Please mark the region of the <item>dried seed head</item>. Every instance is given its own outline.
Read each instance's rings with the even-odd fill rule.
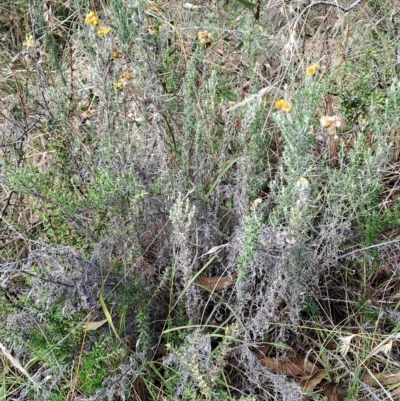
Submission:
[[[337,116],[322,116],[320,119],[320,121],[321,127],[326,128],[332,127],[339,128],[342,126],[342,122],[340,118]]]
[[[213,40],[213,38],[212,34],[205,30],[203,31],[199,31],[198,36],[198,38],[200,46],[206,47],[210,46]]]

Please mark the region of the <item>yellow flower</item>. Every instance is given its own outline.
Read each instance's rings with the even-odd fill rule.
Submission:
[[[199,31],[198,36],[198,38],[200,46],[206,47],[210,46],[213,40],[213,38],[212,34],[205,30],[203,31]]]
[[[121,75],[119,80],[118,82],[114,84],[114,88],[117,89],[122,89],[122,88],[127,86],[128,84],[128,80],[132,79],[133,77],[131,73],[130,72],[126,72]]]
[[[275,103],[275,107],[278,109],[281,109],[282,108],[282,104],[285,102],[284,99],[281,99]]]
[[[314,64],[310,66],[306,69],[306,74],[307,76],[311,76],[315,75],[318,70],[319,70],[319,66],[316,64]]]
[[[290,112],[290,111],[292,107],[290,103],[286,101],[284,101],[284,103],[282,105],[281,110],[285,112]]]
[[[109,34],[112,30],[110,27],[102,27],[97,30],[97,35],[103,37],[101,36],[105,36]]]
[[[93,11],[90,11],[86,16],[85,20],[85,24],[90,25],[98,26],[99,22],[98,18]]]
[[[121,81],[132,79],[132,74],[128,72],[124,73],[123,73],[120,78]]]
[[[122,53],[117,50],[113,50],[113,55],[112,55],[114,59],[118,59],[122,57]]]
[[[275,107],[285,112],[290,112],[290,111],[292,107],[290,103],[283,99],[281,99],[275,103]]]
[[[26,41],[22,44],[27,47],[32,47],[34,44],[35,43],[34,38],[32,34],[31,34],[27,36]]]

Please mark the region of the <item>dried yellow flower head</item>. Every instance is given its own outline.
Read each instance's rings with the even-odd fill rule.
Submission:
[[[35,43],[35,42],[34,38],[32,34],[31,34],[26,37],[26,41],[22,44],[27,47],[32,47]]]
[[[320,119],[320,121],[321,127],[326,128],[332,127],[336,128],[340,128],[342,126],[342,122],[340,118],[337,116],[322,116]]]
[[[206,47],[210,46],[213,40],[213,38],[212,34],[205,30],[204,31],[200,31],[198,34],[198,38],[200,46]]]
[[[122,57],[122,53],[117,50],[113,50],[113,52],[112,56],[114,59],[118,59]]]
[[[101,37],[108,35],[112,30],[110,27],[102,27],[97,30],[97,35]]]
[[[130,81],[133,77],[131,73],[127,72],[124,72],[120,77],[118,82],[114,84],[114,88],[116,89],[120,89],[123,87],[127,86],[128,82],[129,79]]]
[[[254,210],[255,212],[262,202],[262,198],[256,198],[258,199],[254,200],[253,204],[251,205],[250,210]]]
[[[127,72],[125,73],[123,73],[120,78],[121,81],[126,80],[132,79],[133,78],[131,73]]]
[[[98,18],[93,11],[90,11],[86,16],[85,20],[85,24],[90,25],[98,26],[99,22]]]
[[[314,64],[310,66],[306,69],[306,74],[307,76],[311,76],[315,75],[318,70],[319,70],[319,66],[316,64]]]
[[[279,99],[275,104],[275,106],[276,108],[285,112],[290,112],[291,108],[292,108],[291,104],[287,101],[283,99]]]

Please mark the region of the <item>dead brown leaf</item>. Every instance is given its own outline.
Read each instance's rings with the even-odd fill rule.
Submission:
[[[296,364],[296,363],[289,361],[284,361],[269,357],[265,357],[260,360],[261,365],[265,366],[268,370],[275,374],[283,374],[289,376],[301,376],[305,374],[303,367]]]
[[[322,386],[323,392],[328,401],[343,401],[345,398],[347,393],[346,391],[340,384],[336,383],[328,382],[330,383],[327,383]]]
[[[106,323],[107,321],[107,319],[105,319],[101,321],[95,321],[87,323],[83,323],[82,325],[87,331],[91,331],[96,330]]]
[[[304,379],[299,382],[299,384],[304,390],[312,392],[316,386],[320,384],[320,383],[327,375],[327,374],[326,370],[320,370],[316,372],[310,377],[305,379]]]
[[[258,359],[260,360],[264,358],[270,351],[272,346],[263,344],[264,345],[259,345],[255,350],[255,354]]]
[[[285,361],[265,356],[264,358],[260,349],[256,354],[260,360],[260,363],[272,372],[277,373],[284,374],[290,376],[311,376],[321,370],[318,367],[307,359],[304,358],[297,355],[293,349],[292,351],[292,355],[288,356],[288,359]]]
[[[97,110],[93,109],[88,109],[86,110],[80,114],[81,119],[84,120],[89,118],[96,113],[97,113]]]
[[[212,291],[219,291],[224,289],[227,288],[233,284],[237,276],[237,273],[235,273],[231,276],[221,276],[201,277],[197,278],[196,283]]]
[[[374,375],[369,372],[367,372],[362,376],[361,381],[368,385],[372,387],[389,386],[400,382],[400,372],[396,373],[378,373]]]
[[[302,367],[306,375],[313,375],[320,370],[315,364],[309,361],[309,360],[302,357],[296,356],[294,360],[295,363]]]

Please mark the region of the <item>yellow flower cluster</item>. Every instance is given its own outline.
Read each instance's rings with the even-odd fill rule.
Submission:
[[[319,66],[316,64],[314,64],[310,66],[306,69],[306,75],[308,76],[312,76],[316,74],[319,69]]]
[[[132,79],[133,77],[131,73],[127,72],[121,75],[117,83],[114,84],[114,88],[116,89],[120,89],[128,84],[128,81]]]
[[[275,104],[275,106],[276,108],[285,112],[290,112],[291,108],[292,110],[292,105],[287,101],[283,99],[279,99]]]
[[[85,24],[89,25],[98,26],[99,24],[99,20],[94,11],[90,11],[86,16],[85,20]],[[101,37],[103,37],[109,34],[113,30],[109,27],[105,26],[101,27],[100,26],[98,30],[97,31],[97,35]]]
[[[98,18],[93,11],[90,11],[86,16],[85,20],[85,24],[90,25],[98,26],[99,23],[99,19]]]
[[[110,27],[102,27],[97,30],[97,35],[101,37],[108,35],[112,30]]]
[[[200,46],[206,47],[210,46],[213,40],[213,38],[212,34],[205,30],[204,31],[200,31],[198,34],[198,38]]]
[[[35,42],[34,38],[32,34],[31,34],[26,37],[26,41],[22,44],[27,47],[32,47],[35,43]]]

